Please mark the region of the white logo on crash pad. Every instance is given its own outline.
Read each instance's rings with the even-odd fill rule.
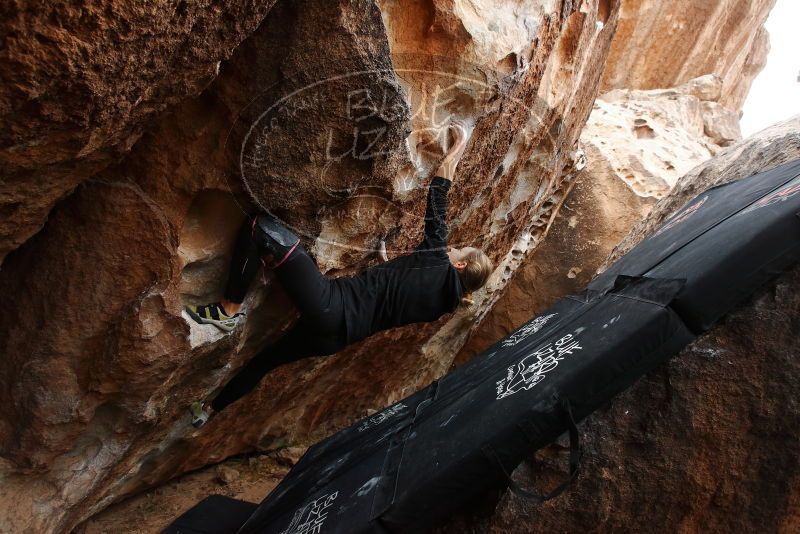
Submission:
[[[577,338],[571,334],[567,334],[558,340],[547,344],[532,354],[525,357],[516,364],[508,367],[507,376],[496,382],[497,400],[510,396],[520,391],[529,390],[545,379],[546,374],[556,368],[561,360],[575,351],[582,349]]]
[[[402,403],[398,403],[368,418],[361,422],[358,428],[358,432],[362,432],[374,426],[378,425],[391,418],[403,412],[408,407]]]
[[[321,532],[324,520],[327,518],[329,508],[338,495],[338,491],[324,495],[312,501],[296,511],[289,526],[280,534],[316,534]]]
[[[501,346],[506,347],[514,346],[529,336],[537,332],[551,319],[557,315],[555,313],[536,318],[512,334],[502,342]]]

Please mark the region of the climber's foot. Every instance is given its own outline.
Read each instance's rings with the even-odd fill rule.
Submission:
[[[193,427],[198,428],[204,426],[209,419],[210,415],[205,409],[203,403],[199,402],[194,402],[190,405],[189,410],[191,417],[191,423]]]
[[[197,322],[201,324],[212,324],[226,332],[232,331],[237,325],[239,321],[245,314],[241,312],[230,315],[227,314],[222,306],[218,303],[211,303],[211,304],[196,306],[186,306],[187,313]]]
[[[268,213],[262,213],[253,220],[252,238],[260,249],[264,266],[270,269],[276,269],[285,262],[298,247],[300,241],[299,237],[290,230],[279,220],[274,216]]]

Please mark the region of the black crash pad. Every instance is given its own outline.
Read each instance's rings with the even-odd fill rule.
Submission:
[[[219,495],[211,495],[183,514],[165,530],[162,534],[235,534],[257,508],[257,504],[243,501]]]
[[[562,400],[568,400],[574,419],[580,419],[690,341],[692,336],[668,305],[683,285],[682,281],[631,279],[604,295],[590,294],[564,299],[483,354],[476,361],[421,390],[407,411],[380,416],[383,424],[370,427],[369,418],[309,450],[312,461],[298,465],[256,511],[240,532],[304,532],[311,527],[333,533],[420,531],[440,517],[445,516],[490,485],[501,486],[506,483],[503,469],[511,470],[531,451],[543,446],[568,429],[569,423],[562,409]],[[364,429],[356,440],[353,429]]]

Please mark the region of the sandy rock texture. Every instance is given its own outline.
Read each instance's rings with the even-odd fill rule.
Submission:
[[[614,90],[598,97],[580,139],[587,161],[587,167],[580,175],[545,240],[515,273],[504,294],[474,331],[456,359],[456,365],[468,360],[565,295],[582,290],[615,247],[634,225],[643,220],[657,200],[667,195],[680,177],[741,137],[737,114],[718,103],[722,87],[721,79],[709,74],[675,88],[652,90]]]
[[[621,7],[619,27],[603,77],[602,92],[614,89],[653,89],[676,86],[702,75],[715,74],[723,80],[721,103],[730,109],[740,111],[755,75],[764,67],[769,47],[768,32],[762,27],[776,0],[679,0],[668,2],[656,0],[624,0]]]
[[[728,182],[795,159],[800,158],[800,116],[796,116],[759,132],[721,152],[718,156],[695,168],[678,180],[671,194],[656,205],[648,218],[639,222],[614,250],[608,260],[610,262],[627,252],[687,201],[709,187]]]
[[[26,211],[27,230],[9,231],[11,249],[47,217],[44,228],[7,256],[0,273],[0,294],[15,305],[0,317],[0,507],[0,530],[15,532],[65,532],[114,502],[187,472],[242,452],[308,444],[412,392],[448,368],[474,317],[487,311],[500,295],[511,274],[544,236],[584,160],[575,146],[595,97],[616,22],[618,2],[421,2],[403,10],[390,1],[296,1],[237,8],[192,3],[147,8],[129,34],[151,36],[164,22],[157,9],[188,15],[183,53],[197,61],[196,68],[180,70],[184,56],[161,56],[148,72],[149,59],[159,40],[153,37],[109,57],[110,71],[96,98],[80,76],[80,63],[42,47],[40,60],[54,62],[50,79],[61,79],[64,102],[48,92],[49,106],[30,111],[42,125],[30,131],[32,146],[54,146],[53,151],[21,152],[10,169],[22,176],[41,176],[56,189],[33,188],[14,205]],[[188,426],[187,404],[212,395],[244,362],[288,326],[296,313],[268,273],[261,275],[248,299],[248,321],[229,337],[188,320],[182,305],[220,297],[236,227],[258,204],[287,220],[329,275],[352,272],[374,262],[374,244],[386,237],[390,255],[408,252],[420,238],[428,173],[442,155],[444,121],[453,115],[469,122],[473,135],[457,173],[449,217],[453,243],[482,245],[499,265],[488,290],[476,295],[476,306],[432,324],[386,332],[330,358],[309,360],[275,370],[257,390],[199,431]],[[57,24],[59,43],[103,40],[85,34],[90,24],[66,25],[71,9],[57,4],[43,21],[14,4],[22,27]],[[162,99],[134,113],[103,94],[123,95],[126,76],[158,79]],[[14,37],[26,51],[43,40],[20,30]],[[34,92],[37,79],[21,77],[12,86]],[[106,21],[119,11],[116,5],[101,9]],[[212,15],[231,27],[199,22]],[[192,43],[217,49],[205,57]],[[169,89],[183,76],[183,94]],[[74,191],[47,212],[54,201],[74,187]]]
[[[686,349],[580,424],[585,453],[582,473],[568,492],[543,506],[533,506],[509,494],[501,496],[496,509],[489,503],[490,515],[460,517],[445,528],[443,532],[581,532],[585,531],[668,532],[795,532],[800,526],[800,510],[797,491],[800,474],[800,419],[798,414],[800,367],[796,355],[800,347],[796,333],[800,327],[800,266],[777,278]],[[681,178],[673,191],[631,232],[613,258],[635,244],[700,191],[718,184],[730,182],[800,157],[800,117],[769,128],[729,148]],[[567,452],[555,445],[540,451],[530,465],[522,465],[514,474],[516,480],[543,490],[565,476]]]
[[[0,8],[3,45],[0,49],[0,121],[4,126],[0,135],[0,261],[42,227],[50,210],[75,187],[128,152],[148,124],[169,107],[199,93],[217,76],[221,61],[226,60],[238,44],[255,30],[275,0],[235,0],[227,2],[170,0],[161,2],[97,0],[66,2],[8,0]]]
[[[713,75],[706,75],[673,89],[644,91],[636,90],[614,90],[599,96],[581,139],[588,153],[601,155],[600,160],[606,160],[610,169],[638,195],[645,197],[663,198],[679,178],[699,163],[717,154],[721,147],[726,147],[741,139],[737,113],[719,104],[722,86],[721,80]]]

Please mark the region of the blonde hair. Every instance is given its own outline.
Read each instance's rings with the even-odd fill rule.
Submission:
[[[494,268],[492,262],[483,251],[478,249],[471,252],[464,258],[466,265],[463,269],[459,271],[459,276],[465,289],[465,293],[461,300],[461,304],[467,306],[473,305],[472,292],[482,288],[486,283]]]

